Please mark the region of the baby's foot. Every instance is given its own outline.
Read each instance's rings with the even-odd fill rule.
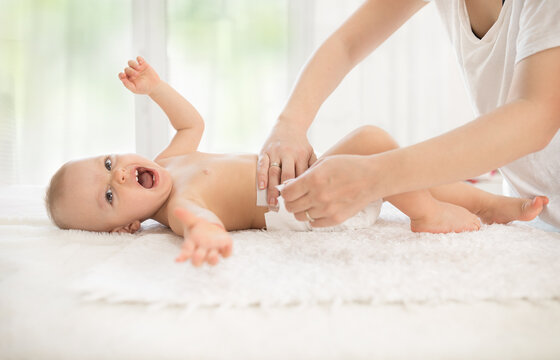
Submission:
[[[411,219],[411,231],[416,232],[443,233],[457,232],[474,231],[479,230],[481,225],[478,217],[464,208],[451,204],[438,201],[432,211],[428,212],[421,218]]]
[[[481,218],[484,223],[489,224],[496,223],[505,224],[515,220],[526,221],[534,220],[542,211],[544,207],[550,200],[544,196],[538,196],[532,199],[522,198],[514,198],[496,195],[498,196],[493,197],[486,207],[481,210],[477,215]]]

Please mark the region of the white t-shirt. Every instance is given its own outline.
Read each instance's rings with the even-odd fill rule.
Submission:
[[[514,66],[523,59],[543,50],[560,46],[560,0],[506,0],[496,22],[481,39],[476,37],[471,28],[465,0],[434,0],[455,50],[472,103],[477,115],[485,114],[506,103],[513,76]],[[558,132],[548,146],[541,151],[527,155],[499,169],[509,185],[515,191],[511,195],[526,197],[533,197],[537,195],[549,196],[550,202],[539,218],[560,229],[560,132]]]

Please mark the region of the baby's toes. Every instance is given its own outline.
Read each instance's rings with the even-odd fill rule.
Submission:
[[[480,230],[481,226],[481,224],[480,220],[476,220],[473,224],[472,230],[470,231],[476,231]]]
[[[531,203],[531,206],[539,210],[542,210],[543,207],[549,203],[549,199],[547,197],[543,196],[536,196]]]
[[[481,224],[479,219],[477,217],[476,221],[474,218],[470,223],[465,223],[462,232],[472,232],[480,230]]]

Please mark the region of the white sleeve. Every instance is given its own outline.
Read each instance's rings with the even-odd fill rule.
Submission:
[[[560,1],[556,0],[525,0],[520,18],[519,29],[519,34],[517,40],[517,48],[515,64],[527,57],[541,51],[555,47],[560,46]]]

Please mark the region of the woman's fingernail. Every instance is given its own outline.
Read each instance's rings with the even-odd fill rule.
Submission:
[[[265,182],[261,181],[259,183],[259,189],[262,190],[265,188],[264,183]]]

